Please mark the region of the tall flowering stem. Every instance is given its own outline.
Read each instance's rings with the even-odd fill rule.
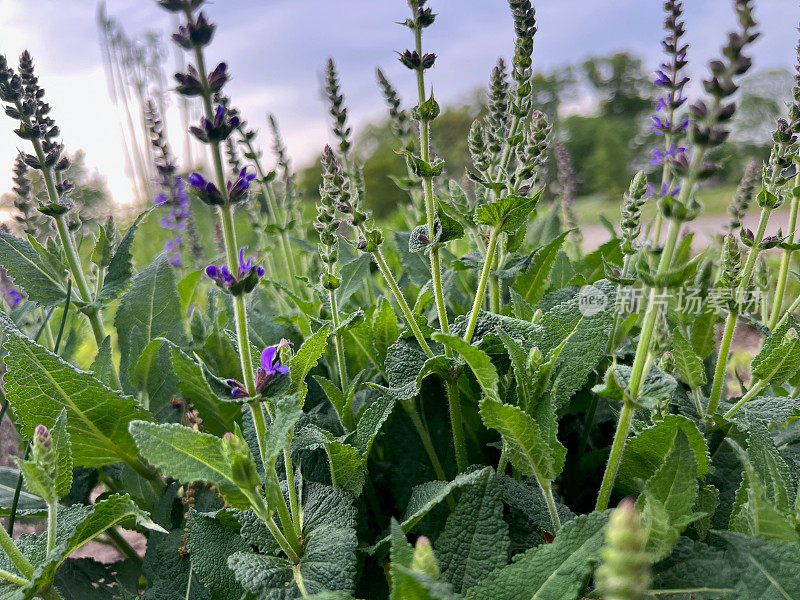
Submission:
[[[432,95],[427,97],[424,72],[434,65],[436,57],[433,53],[424,54],[422,44],[422,30],[433,24],[436,16],[430,8],[425,8],[426,0],[408,0],[413,15],[403,23],[414,33],[415,47],[413,51],[405,51],[399,58],[406,67],[415,71],[417,84],[418,104],[412,112],[419,125],[420,157],[423,164],[430,165],[431,161],[430,144],[430,124],[439,115],[439,108]],[[441,277],[440,244],[433,239],[436,228],[436,208],[433,190],[433,168],[419,174],[421,178],[428,236],[432,242],[429,247],[432,284],[440,328],[446,334],[450,333],[449,323],[444,298]],[[445,354],[450,355],[449,348]]]
[[[701,209],[693,194],[698,181],[715,173],[715,165],[703,162],[708,149],[722,144],[729,135],[727,124],[735,112],[735,104],[729,100],[738,88],[734,78],[747,72],[753,62],[743,52],[758,36],[754,29],[756,24],[752,14],[752,0],[734,0],[734,8],[738,23],[738,30],[730,34],[723,51],[724,59],[710,61],[711,76],[702,83],[712,98],[710,106],[701,100],[691,106],[690,141],[694,143],[694,152],[690,161],[685,151],[670,158],[674,169],[684,177],[677,195],[664,195],[660,201],[660,211],[670,224],[654,277],[656,281],[664,278],[672,265],[682,224],[695,218]],[[645,367],[651,348],[654,330],[660,308],[658,301],[665,289],[661,286],[651,288],[645,308],[640,336],[632,367],[629,388],[631,401],[624,401],[595,508],[602,511],[607,508],[622,459],[623,451],[632,422],[635,404],[646,376]]]
[[[661,195],[667,195],[668,191],[674,189],[672,182],[672,162],[687,149],[681,145],[681,138],[685,136],[688,125],[688,118],[676,123],[676,113],[685,102],[684,89],[689,81],[681,72],[688,63],[687,56],[688,44],[684,44],[682,40],[685,33],[685,24],[681,19],[683,12],[683,3],[679,0],[668,0],[663,4],[666,14],[664,25],[667,34],[661,42],[667,57],[656,73],[654,85],[662,90],[656,104],[656,113],[652,117],[651,130],[664,137],[664,150],[652,149],[652,164],[662,164]],[[654,242],[658,244],[662,234],[663,216],[658,211],[654,228]]]
[[[65,146],[55,140],[61,132],[49,114],[52,108],[43,100],[44,91],[38,84],[38,79],[34,73],[33,59],[26,50],[20,58],[18,75],[9,67],[5,58],[0,56],[0,99],[8,103],[5,110],[6,114],[19,121],[19,128],[15,131],[20,138],[30,141],[35,154],[22,154],[23,161],[30,167],[41,171],[49,201],[48,206],[40,206],[39,210],[54,220],[69,268],[78,291],[78,301],[89,304],[93,299],[72,234],[68,226],[66,217],[71,207],[66,197],[74,186],[69,180],[59,178],[58,173],[67,169],[70,163],[67,157],[62,155]],[[106,336],[101,307],[93,305],[82,309],[90,323],[98,348]],[[112,367],[111,374],[113,384],[119,389],[121,385],[116,369]]]
[[[266,432],[267,417],[262,401],[257,399],[258,391],[254,374],[245,300],[246,294],[257,282],[258,272],[237,246],[233,215],[233,204],[245,198],[249,182],[253,177],[243,170],[235,180],[226,182],[223,164],[221,145],[239,125],[240,120],[223,106],[212,107],[212,98],[218,94],[228,80],[227,67],[223,62],[207,75],[203,48],[212,40],[215,26],[207,21],[203,13],[193,14],[203,0],[158,0],[162,6],[174,12],[182,11],[188,21],[172,38],[178,45],[193,52],[196,66],[176,75],[179,93],[188,96],[199,96],[203,100],[204,116],[199,127],[192,127],[191,131],[200,141],[209,145],[214,165],[216,184],[205,180],[196,172],[189,180],[197,194],[205,203],[216,207],[228,266],[239,265],[237,276],[222,267],[208,273],[220,286],[232,288],[237,341],[243,380],[243,393],[255,399],[249,403],[262,460],[267,465]],[[298,538],[297,525],[283,502],[278,502],[277,510],[284,530],[282,534],[270,517],[265,520],[273,535],[289,557],[298,557],[303,551]],[[286,464],[287,472],[293,468],[289,460]],[[277,479],[274,469],[267,476]]]
[[[345,178],[330,146],[326,146],[322,155],[323,182],[320,188],[320,202],[317,207],[318,212],[315,224],[320,240],[318,247],[320,257],[325,266],[325,270],[320,277],[320,284],[326,291],[329,299],[340,384],[342,391],[348,390],[348,382],[344,349],[342,337],[338,331],[340,322],[336,290],[341,286],[341,279],[336,265],[338,260],[339,244],[337,231],[339,223],[335,215],[338,206],[343,207],[350,203],[349,183]],[[343,416],[347,428],[353,428],[352,414],[348,413]]]

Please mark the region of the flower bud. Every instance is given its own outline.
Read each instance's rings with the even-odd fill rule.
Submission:
[[[35,428],[31,446],[31,459],[47,473],[52,474],[55,469],[57,454],[52,437],[47,427],[40,424]]]
[[[231,467],[232,480],[241,488],[247,490],[256,490],[260,485],[260,479],[253,456],[245,440],[241,436],[239,430],[235,433],[227,432],[223,438],[223,454],[228,461]]]
[[[420,535],[415,546],[413,558],[411,566],[412,571],[429,576],[431,579],[438,580],[440,572],[438,564],[434,554],[432,546],[428,538]]]
[[[647,533],[641,522],[632,499],[627,498],[612,512],[606,531],[606,548],[601,552],[602,562],[596,573],[596,585],[604,600],[644,600],[651,583],[649,561],[646,553]]]

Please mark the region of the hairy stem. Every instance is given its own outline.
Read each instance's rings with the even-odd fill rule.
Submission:
[[[711,393],[707,409],[707,413],[713,416],[716,412],[721,397],[724,384],[727,363],[734,332],[737,324],[738,314],[737,310],[731,310],[726,319],[725,326],[718,354],[715,370]]]
[[[544,497],[546,501],[552,522],[555,534],[561,527],[561,521],[558,512],[552,489],[552,481],[542,481],[540,483]]]
[[[454,376],[450,375],[445,380],[446,392],[448,400],[453,440],[458,471],[460,473],[465,472],[468,466],[468,459],[462,419],[462,412],[460,398],[457,381]]]
[[[781,260],[775,294],[774,296],[772,309],[768,326],[771,331],[775,329],[781,314],[788,278],[788,274],[794,251],[790,248],[785,250]],[[795,244],[798,213],[800,206],[800,191],[793,191],[789,216],[789,235],[788,244]],[[794,190],[798,190],[798,186],[800,186],[800,171],[795,178],[795,183]]]
[[[499,230],[496,226],[491,233],[488,247],[479,280],[477,289],[464,338],[466,342],[470,343],[476,326],[478,317],[485,292],[489,275],[493,262],[494,255],[496,250],[499,234]]]
[[[30,579],[33,575],[34,569],[32,565],[17,547],[8,533],[2,528],[0,528],[0,547],[19,571],[26,579]]]
[[[607,466],[601,486],[596,504],[595,510],[605,510],[608,506],[610,498],[619,469],[625,445],[632,421],[634,410],[633,404],[629,401],[625,401],[621,410],[618,425],[612,445]]]

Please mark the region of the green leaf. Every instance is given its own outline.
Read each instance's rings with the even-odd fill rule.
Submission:
[[[742,598],[736,592],[738,574],[723,551],[705,544],[685,537],[681,537],[670,555],[653,567],[652,593],[657,598],[665,598],[671,600],[716,600]]]
[[[672,447],[663,464],[648,480],[637,504],[648,531],[648,539],[647,550],[652,560],[659,560],[669,554],[683,529],[699,517],[692,513],[698,495],[697,470],[697,463],[694,452],[683,430],[678,429]]]
[[[350,262],[342,264],[340,270],[341,284],[336,292],[340,308],[345,306],[349,299],[360,289],[364,289],[367,279],[372,259],[371,255],[362,253]]]
[[[203,426],[206,431],[217,436],[221,436],[228,431],[232,431],[240,413],[239,405],[224,401],[213,391],[207,379],[202,365],[194,361],[178,348],[172,346],[171,351],[171,361],[172,367],[178,379],[178,389],[185,400],[191,403],[198,412],[203,421]]]
[[[0,517],[7,517],[10,513],[10,508],[14,497],[19,476],[19,471],[8,467],[0,467]],[[20,491],[17,507],[17,514],[23,516],[40,514],[47,510],[47,506],[42,497],[35,494],[23,485]]]
[[[275,462],[284,449],[289,447],[290,437],[296,424],[303,415],[303,412],[294,397],[289,397],[284,401],[277,404],[275,409],[274,418],[270,424],[264,443],[264,452],[267,463],[274,466]]]
[[[291,395],[297,395],[301,407],[303,406],[308,389],[305,379],[309,372],[317,363],[321,357],[327,346],[327,340],[330,333],[330,324],[325,324],[303,343],[301,347],[294,357],[290,360],[289,365],[291,381],[291,385],[288,393]]]
[[[599,552],[604,544],[604,528],[608,518],[608,512],[595,512],[587,515],[577,517],[563,526],[552,543],[540,545],[516,557],[514,563],[495,571],[482,582],[469,591],[466,598],[470,600],[576,600],[584,589],[599,557]]]
[[[732,532],[715,531],[714,535],[726,542],[726,559],[733,564],[738,579],[744,589],[739,598],[750,600],[792,600],[800,597],[800,571],[797,567],[797,558],[800,554],[800,544],[773,540],[766,540],[755,537],[746,536]]]
[[[683,381],[689,385],[692,389],[698,389],[706,383],[706,373],[701,359],[695,353],[692,347],[683,335],[679,328],[675,328],[672,335],[672,340],[671,349],[676,362],[677,368]]]
[[[674,441],[672,448],[661,466],[646,483],[645,494],[662,502],[672,524],[678,523],[691,513],[696,500],[698,491],[697,474],[697,462],[695,453],[689,444],[689,440],[682,429],[678,429]]]
[[[0,323],[6,336],[5,348],[9,351],[5,359],[8,370],[4,377],[7,396],[16,416],[23,437],[30,439],[37,424],[52,427],[62,410],[66,409],[67,429],[70,436],[74,464],[97,467],[121,461],[135,463],[136,447],[128,432],[128,424],[135,419],[148,419],[149,415],[139,409],[133,398],[123,396],[107,387],[87,373],[79,370],[20,333],[4,316],[0,316]]]
[[[764,396],[759,396],[748,401],[743,408],[732,415],[731,419],[741,431],[745,431],[755,424],[760,423],[771,425],[786,423],[800,406],[800,399],[788,397]]]
[[[343,424],[348,414],[352,415],[352,397],[346,398],[337,385],[325,377],[314,375],[314,379],[320,386],[323,390],[339,416]]]
[[[506,565],[510,539],[507,525],[503,520],[503,505],[500,499],[500,491],[495,474],[487,469],[462,495],[454,511],[448,518],[444,530],[436,542],[436,550],[443,578],[454,586],[455,592],[464,592],[479,583],[493,571]]]
[[[770,382],[774,384],[780,384],[796,374],[800,366],[800,343],[798,343],[797,326],[793,318],[789,316],[784,324],[776,329],[771,336],[766,339],[759,352],[753,359],[751,365],[753,381]]]
[[[175,282],[174,269],[170,264],[167,255],[162,254],[153,262],[136,276],[131,287],[121,298],[115,319],[121,356],[120,373],[124,389],[129,392],[133,391],[130,385],[128,372],[136,362],[144,349],[155,338],[162,337],[179,346],[189,345],[183,321],[180,299]]]
[[[710,460],[706,443],[704,438],[693,421],[680,415],[665,415],[663,420],[640,432],[637,436],[630,438],[626,444],[617,480],[617,488],[623,493],[629,494],[641,491],[641,482],[645,482],[660,468],[671,448],[679,427],[686,435],[690,445],[694,451],[697,463],[697,477],[702,478],[708,471]]]
[[[499,329],[498,334],[507,350],[513,368],[516,385],[517,403],[525,410],[529,410],[533,403],[533,392],[530,378],[527,372],[527,354],[519,343],[503,330]]]
[[[480,413],[486,427],[497,431],[501,434],[510,463],[523,475],[533,475],[541,482],[554,480],[563,469],[566,450],[558,441],[548,440],[535,420],[520,408],[485,398],[480,405]]]
[[[365,460],[368,455],[373,443],[381,428],[391,414],[396,402],[390,398],[379,398],[371,403],[364,411],[357,424],[356,430],[349,435],[346,439],[347,443],[356,448]]]
[[[63,272],[55,272],[46,267],[41,257],[28,240],[20,238],[0,230],[0,262],[17,286],[21,287],[32,301],[46,307],[56,306],[63,303],[66,296],[66,292],[62,284]]]
[[[325,448],[328,455],[331,475],[331,481],[334,486],[347,490],[356,496],[360,496],[362,491],[366,476],[366,469],[365,462],[357,449],[350,445],[333,440],[325,444]]]
[[[233,572],[228,569],[227,559],[235,553],[249,551],[250,546],[237,532],[219,518],[190,509],[187,521],[187,545],[194,573],[209,591],[211,600],[227,600],[231,598],[241,598],[244,592],[242,586],[237,582]]]
[[[302,536],[305,540],[303,556],[298,565],[293,565],[283,558],[244,552],[235,553],[228,560],[228,566],[244,589],[260,599],[275,599],[286,600],[304,597],[298,587],[294,572],[298,571],[308,595],[318,594],[328,591],[352,593],[355,587],[357,538],[354,527],[356,514],[350,495],[341,490],[313,483],[305,483]]]
[[[73,462],[69,434],[67,430],[66,415],[66,410],[62,410],[58,416],[51,430],[51,435],[56,452],[56,467],[54,479],[55,492],[58,498],[62,498],[68,494],[72,486],[73,468]]]
[[[133,274],[131,247],[137,230],[142,221],[149,215],[152,209],[147,209],[138,215],[134,222],[122,237],[110,261],[98,298],[101,302],[116,299],[127,286]]]
[[[235,508],[246,509],[250,507],[248,499],[234,481],[231,466],[224,454],[221,439],[178,424],[158,424],[141,421],[133,421],[130,425],[130,430],[142,456],[152,465],[160,470],[166,475],[185,483],[197,481],[206,481],[218,487],[219,491],[228,503]]]
[[[112,380],[112,373],[115,368],[113,360],[113,354],[111,344],[111,336],[106,336],[98,348],[97,353],[90,367],[90,371],[94,377],[109,387],[113,387]]]
[[[388,348],[397,340],[400,334],[400,330],[397,317],[388,299],[384,297],[377,308],[373,317],[372,325],[373,343],[378,356],[381,361],[385,359]]]
[[[543,297],[548,288],[547,283],[551,270],[559,251],[563,245],[569,230],[559,234],[545,246],[537,251],[532,264],[526,272],[518,276],[512,288],[529,304],[534,305]]]
[[[476,223],[496,227],[501,231],[513,232],[527,223],[529,216],[536,206],[544,187],[532,197],[512,195],[506,196],[495,201],[486,203],[477,207],[474,219]]]
[[[436,332],[432,338],[458,353],[470,367],[487,399],[499,401],[497,372],[488,355],[482,350],[466,342],[461,338]]]

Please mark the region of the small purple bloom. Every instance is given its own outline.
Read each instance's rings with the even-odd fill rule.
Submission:
[[[11,308],[15,308],[21,303],[22,299],[22,295],[18,290],[14,288],[10,288],[7,293],[9,297],[8,301]]]
[[[285,346],[289,346],[293,344],[288,340],[282,339],[279,343],[268,347],[263,350],[260,358],[261,366],[257,369],[255,380],[257,393],[263,392],[269,382],[278,374],[285,374],[289,372],[289,366],[281,364],[280,355],[280,349]]]

